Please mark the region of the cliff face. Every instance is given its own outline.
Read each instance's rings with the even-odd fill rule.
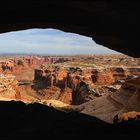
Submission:
[[[135,63],[133,67],[131,64],[126,64],[130,67],[124,66],[126,67],[116,66],[115,68],[115,64],[119,61],[113,60],[114,64],[109,67],[104,60],[101,63],[99,60],[99,66],[96,65],[97,63],[94,59],[95,63],[94,65],[92,61],[89,64],[85,63],[87,60],[87,58],[82,58],[84,59],[74,63],[70,62],[60,64],[42,64],[39,69],[35,69],[34,77],[34,81],[30,83],[21,83],[19,89],[17,81],[12,75],[6,74],[1,75],[1,96],[0,94],[2,100],[20,100],[26,102],[35,102],[44,103],[51,100],[58,100],[58,105],[60,101],[65,103],[65,110],[71,111],[66,107],[74,107],[74,109],[78,111],[89,115],[98,117],[104,121],[111,122],[115,121],[117,122],[125,120],[125,118],[131,119],[131,117],[138,118],[137,114],[139,114],[140,108],[139,99],[140,101],[140,90],[139,85],[140,79],[139,66],[137,66],[138,62]],[[35,65],[26,59],[24,62],[18,61],[18,64],[27,64],[33,68]],[[136,111],[136,113],[128,113],[133,111]],[[127,113],[125,114],[120,114],[121,113]],[[20,93],[18,92],[20,88]]]
[[[95,116],[107,122],[113,123],[114,122],[131,121],[131,120],[136,121],[134,120],[139,120],[140,104],[140,90],[139,85],[140,81],[140,77],[137,77],[130,79],[123,83],[122,87],[118,90],[115,92],[111,94],[106,94],[106,95],[95,99],[85,103],[79,106],[79,110],[81,106],[84,109],[80,112],[93,116]]]
[[[0,100],[20,100],[21,98],[20,99],[20,94],[18,88],[18,82],[15,77],[16,76],[10,75],[5,75],[1,74],[0,77]]]
[[[114,94],[110,95],[113,99],[125,106],[125,108],[129,109],[127,110],[132,110],[132,109],[136,111],[140,111],[140,106],[139,101],[140,97],[139,99],[140,94],[139,90],[140,84],[140,75],[139,77],[133,78],[130,79],[125,81],[125,83],[123,83],[120,89]]]
[[[74,103],[73,100],[76,100],[77,102],[76,98],[81,101],[77,103],[83,103],[84,101],[83,99],[85,95],[88,95],[89,90],[87,85],[85,80],[85,83],[83,80],[84,76],[81,76],[74,73],[70,73],[66,70],[55,70],[55,68],[50,68],[52,69],[47,68],[49,69],[41,70],[35,70],[35,78],[36,84],[35,82],[34,88],[39,89],[41,90],[38,91],[47,91],[43,94],[45,94],[46,99],[57,99],[66,103]],[[53,92],[53,98],[50,97],[49,94],[48,90],[52,92]],[[39,88],[45,88],[45,90],[42,90]],[[75,95],[76,94],[78,95]]]
[[[41,69],[37,69],[35,70],[34,81],[35,81],[34,88],[40,91],[38,92],[42,94],[40,95],[45,95],[45,99],[56,99],[62,101],[66,103],[79,104],[86,102],[95,98],[103,95],[107,93],[109,93],[105,90],[108,88],[109,90],[113,92],[119,89],[117,88],[119,87],[112,87],[112,89],[108,86],[117,83],[121,84],[119,86],[127,79],[131,79],[133,77],[140,75],[140,68],[136,65],[138,62],[132,66],[131,62],[124,61],[128,59],[129,58],[122,58],[120,63],[124,64],[125,66],[126,67],[116,66],[115,67],[115,63],[119,64],[120,59],[113,58],[115,59],[113,61],[112,59],[113,66],[106,66],[103,68],[99,66],[96,66],[96,68],[87,68],[87,69],[80,67],[75,67],[69,66],[65,67],[61,67],[53,65],[45,67]],[[96,65],[97,61],[100,65],[107,65],[109,60],[110,59],[100,60],[102,58],[98,57],[94,61]],[[87,58],[84,58],[82,61],[86,60],[87,62]],[[66,98],[66,94],[68,94],[68,98]],[[80,59],[76,61],[79,61],[80,64]],[[103,88],[106,86],[107,88]],[[131,60],[133,60],[132,57]],[[66,65],[68,64],[67,62]]]
[[[40,67],[39,69],[35,69],[34,76],[34,83],[33,88],[39,95],[39,99],[54,99],[62,101],[69,104],[81,104],[96,98],[97,97],[107,94],[109,92],[113,93],[118,90],[121,85],[126,79],[130,79],[133,77],[140,75],[140,69],[138,65],[139,63],[139,59],[135,59],[127,56],[120,55],[118,56],[88,56],[80,57],[82,56],[74,57],[53,57],[39,56],[41,57],[35,56],[29,56],[17,58],[13,58],[6,61],[1,61],[0,64],[1,72],[7,73],[11,73],[17,75],[25,70],[26,72],[30,69],[34,70],[34,68]],[[30,76],[33,80],[33,72],[31,76],[30,73],[29,71],[28,76],[22,76],[23,79],[30,81],[29,78]],[[17,79],[20,81],[20,75]],[[114,85],[118,83],[120,85]],[[62,66],[61,68],[60,63]]]
[[[114,82],[114,77],[112,76],[114,76],[111,70],[107,69],[100,70],[96,69],[94,71],[93,69],[93,73],[92,71],[93,75],[91,75],[93,83],[97,85],[106,85],[110,84]]]
[[[112,66],[111,71],[113,75],[114,80],[121,80],[119,79],[124,80],[125,80],[127,76],[127,70],[122,67],[113,67]]]
[[[35,68],[41,65],[41,63],[45,62],[44,61],[44,58],[35,56],[27,56],[23,57],[15,57],[14,59],[14,57],[10,59],[11,58],[7,59],[4,59],[0,61],[0,71],[2,72],[9,73],[13,73],[20,72],[22,70],[27,70],[29,68]]]
[[[65,68],[57,68],[52,66],[50,69],[50,67],[43,69],[37,69],[35,70],[34,81],[34,87],[42,96],[43,94],[46,99],[56,99],[62,101],[62,98],[65,103],[80,104],[88,101],[95,98],[95,96],[99,96],[103,95],[98,92],[100,91],[94,90],[97,86],[98,87],[111,84],[114,82],[114,79],[112,71],[109,69],[102,69],[104,70],[96,69],[93,70],[77,68],[73,67]],[[50,93],[51,91],[52,93],[52,94]],[[67,96],[68,94],[68,98]]]
[[[124,83],[119,91],[115,94],[111,96],[113,99],[119,102],[124,105],[124,107],[128,110],[125,112],[117,114],[114,118],[114,122],[117,123],[115,122],[131,121],[139,121],[140,119],[140,76],[129,80]]]

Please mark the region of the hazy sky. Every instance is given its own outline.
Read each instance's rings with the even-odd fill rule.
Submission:
[[[114,53],[118,53],[114,51],[102,46],[95,43],[91,38],[83,36],[76,34],[70,33],[66,33],[62,31],[53,29],[28,29],[30,30],[25,30],[13,32],[6,33],[0,34],[0,53],[25,53],[30,54],[28,53],[43,54],[99,54]]]

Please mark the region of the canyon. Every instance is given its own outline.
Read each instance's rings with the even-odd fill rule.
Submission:
[[[140,13],[140,5],[139,1],[99,1],[95,0],[91,1],[63,1],[65,0],[57,1],[34,1],[32,0],[27,2],[15,1],[2,1],[1,8],[0,32],[2,33],[11,31],[15,31],[33,28],[53,28],[62,30],[66,32],[70,32],[92,37],[93,40],[99,44],[128,55],[136,57],[140,57],[139,46],[139,35],[140,31],[138,18]],[[80,109],[81,111],[85,108],[80,105],[71,105],[55,100],[41,101],[38,99],[33,105],[31,102],[34,98],[29,98],[34,96],[28,96],[29,101],[27,98],[27,94],[21,93],[20,89],[20,93],[22,101],[0,101],[0,119],[1,120],[0,139],[35,138],[46,138],[55,139],[53,138],[62,139],[72,139],[77,137],[79,139],[101,138],[106,139],[120,138],[127,139],[137,139],[139,136],[140,124],[137,120],[140,114],[136,111],[132,111],[139,104],[135,104],[126,112],[115,113],[115,118],[113,119],[116,124],[111,125],[92,116],[77,112],[73,112],[73,109],[76,111]],[[117,91],[118,95],[120,91],[120,95],[127,91],[128,93],[126,96],[130,94],[134,95],[134,91],[129,92],[129,86],[133,85],[133,81],[138,86],[139,84],[135,81],[137,77],[133,76],[128,76],[127,79],[131,81],[124,82],[125,79],[117,81],[120,85],[120,86],[109,85],[110,90],[114,90],[114,87],[121,90]],[[114,108],[114,106],[121,110],[124,107],[113,100],[106,95],[101,96],[92,101],[95,102],[92,107],[92,111],[105,105],[105,99],[108,104],[107,108]],[[30,78],[26,76],[26,80],[35,77],[30,73],[34,73],[34,70],[28,68],[29,72],[25,71],[17,73],[16,78],[18,81],[26,75],[31,76]],[[103,114],[109,114],[105,117],[108,119],[110,110],[105,111],[99,110],[95,112],[99,119],[103,118]],[[25,88],[27,92],[33,90],[29,85],[27,89],[27,83],[31,83],[24,80],[19,85],[26,84]],[[132,59],[135,67],[140,65],[135,63],[137,59],[125,58],[125,59],[129,60],[126,64],[130,63]],[[69,113],[65,113],[57,110],[47,106],[48,105],[64,111],[72,111]],[[130,103],[135,103],[135,99],[139,97],[136,93]],[[117,59],[114,62],[119,68],[121,63]],[[127,88],[121,89],[120,88],[122,82],[126,85]],[[23,100],[27,102],[30,102],[29,104],[23,103]],[[138,69],[136,68],[134,72],[136,74]],[[123,123],[117,123],[123,120]],[[89,103],[90,102],[86,102],[82,105]],[[111,60],[115,57],[112,56],[110,62]],[[1,48],[4,48],[3,44]],[[41,105],[42,102],[45,105]],[[136,119],[136,122],[132,121]],[[39,50],[40,46],[38,46]]]
[[[62,111],[77,111],[91,116],[95,116],[109,123],[113,123],[134,118],[139,118],[136,117],[140,110],[139,102],[140,84],[139,86],[140,78],[140,58],[135,58],[119,54],[121,55],[90,55],[68,56],[9,56],[5,56],[1,57],[0,62],[0,100],[8,101],[10,100],[21,101],[27,103],[31,103],[35,102],[53,107]]]

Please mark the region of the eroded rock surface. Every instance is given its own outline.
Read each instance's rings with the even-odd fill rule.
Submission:
[[[131,112],[121,113],[118,114],[114,117],[113,122],[116,123],[124,122],[129,121],[140,121],[140,112],[132,111]]]
[[[90,56],[89,57],[85,56],[81,58],[80,56],[76,57],[71,57],[71,59],[65,58],[63,59],[68,61],[62,63],[58,61],[60,57],[45,57],[45,61],[46,61],[50,64],[42,65],[41,64],[41,68],[35,70],[34,81],[34,88],[38,91],[39,94],[44,95],[45,100],[46,99],[56,99],[62,101],[62,96],[66,97],[66,93],[68,93],[68,97],[71,97],[69,98],[63,98],[64,103],[79,104],[95,99],[97,97],[98,97],[102,96],[108,93],[113,93],[117,91],[118,91],[121,86],[127,79],[131,79],[136,76],[140,75],[139,66],[139,59],[135,59],[121,55],[119,56],[96,56],[98,57]],[[58,65],[57,66],[57,61],[59,62]],[[61,56],[60,59],[62,59]],[[128,61],[131,60],[130,62]],[[86,66],[87,68],[84,67]]]
[[[101,98],[96,98],[95,100],[86,103],[85,108],[82,112],[88,114],[93,115],[91,116],[96,116],[103,120],[110,122],[113,122],[114,117],[119,114],[121,113],[125,113],[133,111],[139,112],[140,110],[139,98],[140,94],[139,87],[140,81],[140,77],[135,77],[137,78],[133,78],[125,82],[119,90],[112,94],[109,94],[105,96],[99,97]],[[128,113],[128,114],[132,114],[131,113]],[[136,113],[132,113],[133,114],[135,114]]]
[[[0,74],[0,100],[19,100],[21,99],[20,94],[18,87],[18,82],[15,77],[16,76],[10,75],[8,75]]]
[[[49,57],[43,56],[37,57],[33,56],[27,57],[22,57],[7,61],[0,63],[1,69],[1,73],[5,73],[6,76],[9,73],[15,74],[18,79],[19,83],[19,87],[16,86],[16,92],[12,94],[9,93],[5,93],[5,97],[11,99],[17,99],[20,91],[21,100],[25,102],[40,102],[38,103],[46,102],[46,105],[48,105],[47,101],[54,100],[57,105],[62,101],[65,106],[66,110],[73,109],[73,107],[80,112],[93,116],[95,116],[105,121],[109,122],[113,122],[113,117],[120,113],[125,113],[133,111],[140,112],[139,98],[140,68],[139,64],[140,60],[130,57],[121,55],[105,56],[79,56],[75,57],[71,56],[67,57]],[[14,62],[15,66],[11,69],[9,68],[5,70],[2,69],[2,66],[6,64],[7,66]],[[18,76],[18,70],[22,76]],[[22,71],[26,71],[25,75]],[[28,77],[25,81],[26,75]],[[23,78],[24,80],[19,80]],[[29,77],[32,77],[31,80]],[[6,95],[9,94],[9,97]],[[30,72],[30,68],[32,69]],[[66,106],[69,108],[67,109]],[[16,94],[16,96],[13,95]]]
[[[71,98],[68,99],[70,100],[69,102],[72,102],[72,104],[80,104],[88,101],[92,99],[94,99],[95,96],[102,95],[96,90],[94,90],[95,86],[98,85],[102,85],[106,84],[107,85],[113,82],[113,77],[110,71],[109,70],[109,74],[107,71],[99,71],[98,74],[97,74],[91,70],[82,69],[77,67],[78,68],[70,67],[61,69],[56,67],[50,67],[52,68],[40,69],[41,70],[37,69],[35,71],[35,81],[34,88],[37,90],[39,90],[39,93],[45,94],[49,94],[43,97],[50,98],[49,93],[49,89],[54,95],[57,94],[57,96],[53,96],[53,99],[62,99],[62,96],[65,96],[66,98],[66,94],[70,93],[69,94]],[[69,101],[65,101],[63,100],[64,102],[68,102]],[[44,89],[45,87],[45,90],[42,90]],[[57,89],[59,90],[54,90]]]

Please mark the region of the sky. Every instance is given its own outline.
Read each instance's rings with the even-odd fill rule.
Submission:
[[[8,54],[12,53],[17,54],[48,54],[53,55],[53,54],[63,55],[74,54],[72,55],[81,54],[115,54],[118,52],[109,49],[100,45],[96,44],[92,39],[92,38],[76,34],[72,33],[67,33],[59,30],[48,28],[50,29],[32,29],[24,30],[13,32],[4,33],[0,34],[0,54],[6,53]]]

